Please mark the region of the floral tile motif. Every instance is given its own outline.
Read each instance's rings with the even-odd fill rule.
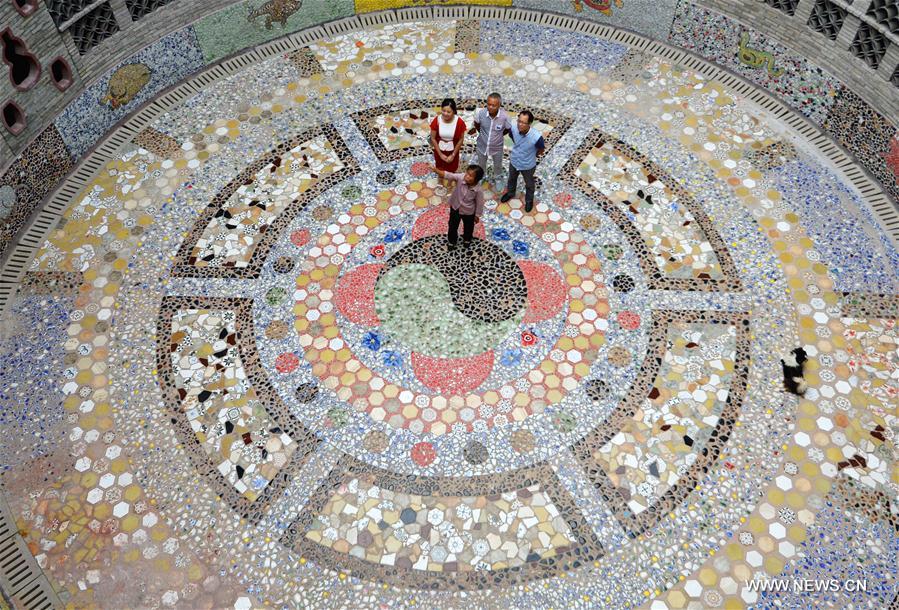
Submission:
[[[429,150],[430,123],[440,112],[440,99],[414,100],[372,108],[353,114],[354,120],[377,156],[383,162],[395,161],[406,157],[427,154]],[[528,107],[535,115],[534,127],[543,133],[547,154],[573,123],[571,119],[540,108]],[[475,109],[484,106],[485,100],[466,98],[456,100],[459,115],[469,128],[473,125]],[[504,108],[512,116],[527,108],[518,104],[505,104]],[[474,143],[470,141],[463,145],[461,154],[464,158],[474,152]],[[507,150],[512,145],[507,135]]]
[[[160,375],[167,392],[172,421],[183,443],[189,447],[191,459],[199,472],[226,484],[224,495],[233,508],[242,515],[258,514],[277,495],[318,442],[313,435],[297,424],[272,394],[259,370],[254,346],[243,344],[253,336],[249,301],[184,297],[168,297],[162,305],[159,325],[167,339],[160,342],[158,355]]]
[[[281,542],[310,559],[365,579],[374,579],[417,589],[475,589],[486,585],[505,586],[550,575],[558,571],[599,559],[604,551],[549,467],[541,465],[502,476],[473,477],[468,479],[401,477],[346,457],[336,465],[327,482],[318,489],[298,519],[290,527]]]
[[[652,526],[691,492],[697,476],[716,460],[738,414],[744,396],[748,361],[748,319],[736,314],[727,316],[698,312],[657,312],[653,315],[652,344],[640,374],[628,396],[608,419],[573,447],[574,453],[603,496],[615,506],[615,513],[632,537]]]
[[[173,275],[200,277],[253,277],[257,275],[268,250],[295,214],[320,193],[358,170],[358,166],[346,146],[331,126],[325,126],[295,136],[246,168],[220,192],[202,214],[180,249]]]
[[[720,290],[740,290],[740,282],[726,248],[705,213],[688,192],[657,166],[625,144],[595,129],[579,149],[569,160],[563,170],[563,176],[594,199],[625,233],[640,258],[640,263],[651,286],[666,289]]]

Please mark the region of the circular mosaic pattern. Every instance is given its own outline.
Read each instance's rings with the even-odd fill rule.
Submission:
[[[616,43],[568,36],[541,25],[459,21],[392,25],[347,33],[262,61],[154,121],[74,202],[37,257],[16,306],[16,337],[0,351],[11,397],[58,396],[48,428],[61,446],[48,448],[49,433],[11,435],[4,483],[19,491],[13,507],[29,548],[76,605],[231,605],[240,594],[261,605],[317,607],[429,606],[588,607],[776,605],[742,583],[783,574],[798,578],[842,555],[870,557],[872,580],[895,571],[879,520],[895,497],[892,406],[895,396],[895,253],[862,213],[864,201],[773,119],[714,80]],[[500,90],[509,113],[531,108],[548,147],[538,166],[536,206],[525,213],[521,193],[502,204],[492,174],[484,185],[487,204],[470,248],[446,248],[449,188],[429,171],[428,125],[447,91],[456,91],[465,123],[488,90]],[[808,352],[805,398],[783,393],[779,357],[799,344]],[[847,553],[832,553],[809,528],[840,530]],[[120,569],[148,576],[138,592],[122,591]],[[35,391],[51,365],[62,388]],[[835,605],[887,605],[889,600],[843,597]],[[839,241],[831,223],[851,217]],[[11,405],[10,421],[29,420]],[[775,601],[804,608],[808,599]]]

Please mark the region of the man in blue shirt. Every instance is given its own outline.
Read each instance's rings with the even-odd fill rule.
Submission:
[[[518,114],[517,123],[512,125],[510,135],[513,141],[513,146],[510,156],[510,166],[508,183],[501,198],[501,202],[507,202],[515,196],[517,187],[518,175],[520,174],[524,177],[526,190],[525,197],[525,212],[531,212],[533,208],[535,185],[535,172],[537,157],[545,152],[545,143],[542,135],[538,130],[530,128],[535,118],[529,110],[525,110]]]

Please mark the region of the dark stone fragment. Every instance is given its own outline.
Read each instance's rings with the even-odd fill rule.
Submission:
[[[630,276],[623,274],[614,275],[612,282],[613,287],[617,292],[627,293],[634,289],[635,285],[634,280]]]
[[[400,514],[400,519],[404,524],[409,525],[416,521],[417,513],[412,509],[407,507],[402,510]]]

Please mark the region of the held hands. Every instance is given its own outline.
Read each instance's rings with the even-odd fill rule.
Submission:
[[[475,216],[474,219],[474,223],[477,224],[480,222],[480,218],[477,216]]]

